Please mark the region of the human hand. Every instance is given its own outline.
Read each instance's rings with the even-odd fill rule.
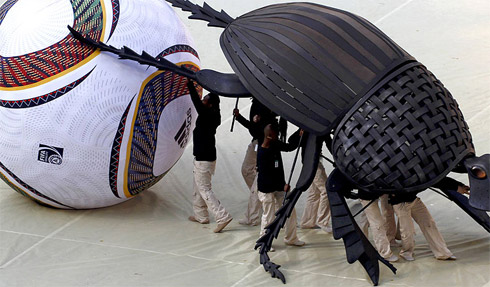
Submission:
[[[286,184],[285,183],[284,190],[286,192],[288,192],[290,189],[290,185]]]
[[[459,193],[465,195],[463,194],[468,194],[469,196],[470,192],[470,187],[469,187],[465,185],[459,185],[457,191]]]
[[[239,116],[240,115],[239,110],[240,109],[234,109],[233,112],[234,117],[235,116]]]

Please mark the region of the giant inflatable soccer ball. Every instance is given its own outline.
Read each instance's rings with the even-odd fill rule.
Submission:
[[[58,208],[94,208],[108,206],[125,201],[151,186],[163,177],[182,155],[190,136],[196,117],[186,86],[187,79],[170,72],[160,71],[129,61],[123,61],[84,45],[71,36],[67,24],[88,37],[119,47],[127,44],[138,52],[143,50],[154,56],[163,57],[175,63],[197,70],[200,63],[189,34],[172,9],[162,0],[8,0],[0,8],[0,177],[16,191],[41,203]]]

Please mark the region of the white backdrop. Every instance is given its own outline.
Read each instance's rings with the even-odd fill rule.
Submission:
[[[105,209],[78,211],[55,210],[42,207],[16,193],[0,182],[0,286],[283,286],[279,280],[270,278],[258,263],[259,258],[253,247],[259,232],[258,227],[247,227],[237,224],[246,207],[248,192],[240,173],[240,167],[249,138],[248,131],[237,125],[234,133],[229,133],[234,100],[222,99],[222,122],[217,135],[218,158],[213,187],[217,195],[235,219],[221,234],[213,234],[214,221],[209,225],[199,225],[186,220],[192,211],[192,148],[188,148],[180,161],[160,183],[129,202]],[[490,2],[486,0],[459,1],[415,0],[324,0],[315,2],[354,12],[373,22],[401,46],[425,65],[440,79],[458,101],[472,132],[478,154],[490,153],[489,135],[490,111]],[[452,203],[428,190],[421,195],[436,221],[441,232],[458,260],[449,262],[435,260],[420,232],[416,236],[416,261],[394,263],[399,272],[394,276],[387,268],[382,267],[380,285],[388,286],[490,286],[490,235]],[[320,230],[298,230],[299,237],[308,243],[304,248],[284,247],[281,238],[275,244],[277,252],[270,254],[274,261],[281,265],[290,286],[370,286],[371,284],[359,263],[350,265],[346,262],[343,244]],[[219,46],[220,29],[207,27],[204,22],[184,19],[189,15],[179,11],[195,40],[203,67],[231,73]],[[281,1],[237,0],[209,0],[209,4],[215,8],[226,10],[233,18],[256,8]],[[289,173],[293,155],[284,155],[286,173]],[[248,113],[249,100],[241,100],[240,107],[244,114]],[[304,198],[298,203],[298,215],[303,212]]]

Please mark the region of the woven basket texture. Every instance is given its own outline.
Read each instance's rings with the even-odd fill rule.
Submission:
[[[412,191],[418,189],[422,190],[449,173],[461,159],[474,151],[471,134],[456,101],[439,80],[423,66],[415,66],[399,74],[369,97],[362,99],[363,104],[348,113],[336,131],[333,142],[333,153],[337,167],[360,187],[367,187],[371,190],[399,190]]]

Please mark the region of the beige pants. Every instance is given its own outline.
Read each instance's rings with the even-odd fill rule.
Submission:
[[[262,205],[263,212],[262,216],[260,236],[261,238],[265,233],[265,227],[272,223],[275,217],[276,211],[281,207],[284,197],[285,193],[284,191],[280,191],[269,193],[263,193],[259,191],[258,193],[258,197]],[[292,214],[286,222],[285,227],[285,233],[284,241],[288,243],[295,243],[298,239],[296,231],[296,224],[297,218],[295,209],[293,209]]]
[[[230,214],[225,209],[217,198],[212,190],[211,181],[212,175],[214,175],[216,165],[216,161],[211,162],[205,161],[198,161],[194,160],[194,181],[193,204],[194,215],[197,221],[201,222],[201,223],[209,219],[208,208],[209,208],[214,216],[217,223],[225,222],[231,218]]]
[[[367,217],[375,245],[380,255],[384,258],[390,258],[393,254],[391,250],[390,245],[385,228],[385,220],[381,214],[377,199],[368,207],[364,211]],[[361,200],[361,205],[366,206],[370,201],[368,200]]]
[[[393,206],[395,212],[399,220],[402,243],[402,248],[399,255],[406,255],[413,256],[413,252],[415,245],[414,235],[415,231],[413,220],[418,224],[422,232],[428,243],[431,250],[436,258],[441,259],[446,259],[453,255],[448,248],[433,219],[425,205],[418,197],[412,202],[401,203]]]
[[[260,220],[261,204],[258,198],[256,184],[256,163],[257,153],[255,149],[259,141],[255,140],[248,145],[244,160],[241,169],[242,175],[250,191],[247,209],[245,213],[245,220],[250,224],[258,224]]]
[[[368,232],[369,224],[365,213],[364,211],[359,214],[359,215],[355,217],[355,221],[366,237],[370,236],[369,235],[369,230]],[[347,199],[346,197],[346,201],[350,210],[351,210],[352,215],[356,215],[355,214],[362,209],[362,205],[359,200]]]
[[[395,219],[395,215],[393,207],[388,201],[389,198],[387,194],[385,194],[379,198],[380,206],[382,215],[384,219],[384,225],[387,237],[389,242],[394,242],[397,231],[397,227]]]
[[[314,179],[308,191],[306,202],[305,209],[301,218],[300,223],[301,228],[313,228],[317,226],[324,227],[331,226],[330,222],[331,216],[330,208],[326,190],[326,186],[327,176],[324,168],[321,162],[320,162]]]

